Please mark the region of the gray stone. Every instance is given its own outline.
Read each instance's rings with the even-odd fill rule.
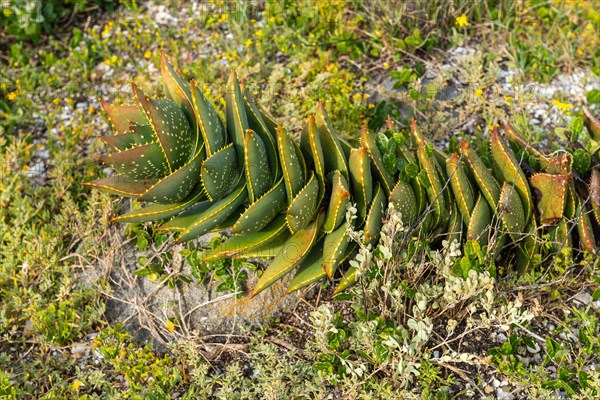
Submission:
[[[98,263],[85,266],[79,279],[83,285],[100,287],[106,298],[106,318],[112,325],[121,321],[139,343],[150,341],[163,345],[176,339],[189,338],[206,338],[217,339],[229,335],[239,334],[243,329],[267,323],[271,318],[278,317],[293,310],[299,299],[307,291],[299,291],[286,296],[287,286],[293,277],[293,273],[277,282],[253,298],[243,297],[237,300],[235,294],[216,291],[217,283],[199,284],[194,282],[189,284],[181,283],[170,289],[166,283],[158,281],[153,282],[147,277],[138,277],[133,274],[138,267],[137,258],[142,255],[151,256],[151,252],[138,253],[134,242],[123,237],[124,227],[119,225],[110,228],[111,244]],[[190,267],[179,253],[181,246],[175,246],[168,251],[173,254],[173,260],[170,267],[191,277]],[[249,270],[248,287],[253,287],[257,279],[256,274]],[[167,319],[176,320],[175,329],[172,333],[167,326]],[[207,237],[197,239],[199,243],[206,241]],[[108,281],[108,290],[101,284]]]

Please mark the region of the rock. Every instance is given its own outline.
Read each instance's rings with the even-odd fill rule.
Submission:
[[[582,291],[573,296],[572,301],[573,301],[580,304],[581,305],[587,306],[592,303],[592,295],[585,291]]]
[[[240,333],[243,328],[260,325],[293,310],[299,299],[307,292],[299,291],[286,296],[287,287],[294,274],[280,280],[253,298],[243,297],[237,300],[234,294],[216,291],[218,281],[204,285],[194,283],[177,283],[173,289],[157,281],[153,282],[147,277],[134,276],[138,257],[147,253],[138,253],[134,242],[123,239],[124,225],[116,225],[110,229],[111,245],[98,264],[87,265],[80,276],[81,284],[88,286],[99,286],[103,279],[109,278],[111,292],[106,301],[105,316],[112,325],[119,322],[124,322],[126,328],[140,344],[150,340],[164,345],[176,338],[185,338],[211,336],[212,340],[217,337]],[[174,248],[169,251],[173,254],[173,269],[179,265],[184,275],[191,276],[190,267],[179,253],[180,248]],[[256,273],[249,271],[248,287],[252,287],[257,280]],[[175,328],[166,326],[169,319],[175,322]],[[197,239],[200,243],[207,240],[207,237]]]
[[[513,400],[515,397],[512,393],[506,392],[501,389],[498,389],[496,392],[497,399],[500,400]]]
[[[498,341],[500,341],[502,343],[506,342],[508,339],[506,335],[502,333],[499,333],[497,336]]]

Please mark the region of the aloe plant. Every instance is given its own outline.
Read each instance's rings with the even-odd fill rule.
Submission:
[[[597,235],[600,222],[600,173],[596,165],[586,177],[572,171],[573,159],[568,152],[551,156],[534,149],[508,124],[504,125],[505,138],[495,129],[490,138],[492,165],[488,167],[468,142],[462,142],[458,152],[447,155],[427,141],[414,120],[409,135],[375,136],[364,126],[361,130],[359,147],[353,148],[336,133],[321,102],[308,120],[297,142],[254,101],[232,71],[228,80],[224,121],[194,82],[186,82],[162,53],[161,72],[167,99],[150,99],[133,85],[137,103],[132,105],[103,104],[116,134],[100,137],[115,151],[99,160],[115,168],[116,174],[88,183],[93,187],[136,199],[146,204],[113,219],[120,222],[164,221],[159,230],[174,232],[177,242],[184,242],[216,230],[231,229],[231,236],[218,247],[203,254],[205,262],[226,257],[264,257],[273,259],[249,295],[254,296],[285,275],[296,269],[289,291],[297,290],[322,278],[333,279],[339,268],[356,248],[348,239],[347,225],[364,232],[364,245],[373,245],[378,239],[388,204],[392,202],[407,227],[419,227],[413,234],[464,241],[476,240],[509,261],[520,271],[529,268],[546,232],[553,240],[591,252],[597,252]],[[348,270],[335,292],[343,290],[356,279],[355,270]],[[593,135],[597,135],[598,121],[586,110],[586,122]],[[356,219],[344,221],[348,204],[356,204]],[[523,161],[526,155],[539,160],[537,172]],[[559,246],[551,246],[551,251],[559,251]]]

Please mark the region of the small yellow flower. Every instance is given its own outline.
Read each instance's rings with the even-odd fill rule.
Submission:
[[[458,16],[455,20],[456,25],[460,27],[464,27],[469,26],[469,22],[467,16],[463,14],[463,15]]]
[[[475,96],[478,97],[482,97],[483,93],[483,90],[479,88],[479,90],[478,88],[475,92]]]
[[[568,103],[564,103],[559,100],[553,100],[552,102],[558,109],[562,111],[566,111],[570,110],[573,106],[573,105]]]
[[[510,96],[505,96],[504,98],[507,103],[512,104],[513,102],[513,98]]]
[[[8,100],[12,101],[16,99],[17,95],[15,92],[12,92],[7,95]]]
[[[115,55],[113,55],[110,60],[112,64],[113,63],[116,63],[118,61],[118,57]]]
[[[371,109],[375,107],[375,104],[371,103],[369,105],[368,103],[368,108]]]
[[[148,59],[151,58],[152,54],[150,51],[146,51],[144,54],[144,58]]]
[[[67,104],[72,105],[74,102],[75,101],[71,98],[67,98],[66,101]]]
[[[92,114],[96,111],[95,110],[94,106],[90,104],[88,109],[88,113],[91,114]]]
[[[386,70],[390,68],[390,67],[389,63],[386,62],[383,64],[383,68]]]
[[[220,35],[217,31],[214,35],[215,40],[216,39],[219,39]]]
[[[166,322],[166,326],[169,331],[170,332],[174,332],[175,328],[175,326],[171,320],[167,320]]]
[[[262,29],[260,29],[255,32],[256,37],[263,37],[264,33]]]
[[[83,384],[80,380],[76,380],[72,383],[71,387],[73,391],[78,391],[79,389]]]
[[[60,103],[60,99],[59,98],[55,98],[54,100],[53,98],[53,102],[56,106],[57,105]]]
[[[8,7],[7,7],[3,9],[3,12],[4,16],[8,17],[12,14],[12,10]]]
[[[2,83],[1,88],[3,89],[1,90],[6,90],[7,88],[7,87],[6,83]]]
[[[247,39],[245,43],[246,48],[247,47],[250,47],[252,45],[253,41],[251,39]]]

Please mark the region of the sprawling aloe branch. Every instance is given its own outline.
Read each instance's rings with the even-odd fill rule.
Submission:
[[[563,245],[597,253],[598,226],[600,222],[600,172],[597,165],[582,174],[572,170],[573,159],[568,151],[549,156],[534,149],[511,126],[503,125],[505,136],[493,129],[490,139],[492,165],[487,166],[468,142],[461,143],[459,153],[445,154],[428,142],[413,121],[410,134],[374,135],[362,127],[360,147],[354,148],[340,138],[334,130],[321,102],[309,119],[297,142],[263,110],[256,104],[232,71],[227,86],[225,124],[193,81],[187,83],[162,54],[161,72],[167,99],[151,99],[134,86],[137,104],[120,106],[102,103],[114,126],[115,135],[100,137],[116,151],[100,160],[116,169],[115,175],[88,183],[94,187],[140,200],[148,205],[114,218],[121,222],[167,221],[157,229],[175,232],[180,243],[216,230],[231,228],[232,236],[220,246],[204,255],[205,262],[224,257],[274,257],[250,294],[255,295],[292,270],[297,272],[288,290],[293,291],[324,277],[333,278],[338,268],[354,251],[356,245],[349,241],[345,217],[348,204],[356,204],[357,217],[349,222],[355,230],[364,230],[364,245],[376,243],[388,205],[393,202],[406,226],[420,227],[412,234],[425,235],[432,239],[477,240],[521,271],[530,267],[535,254],[539,252],[543,234],[549,233],[554,243],[550,251],[558,252]],[[586,124],[592,137],[597,138],[600,131],[598,120],[585,110]],[[355,277],[351,269],[338,290],[345,288]],[[537,171],[523,160],[536,159]]]

